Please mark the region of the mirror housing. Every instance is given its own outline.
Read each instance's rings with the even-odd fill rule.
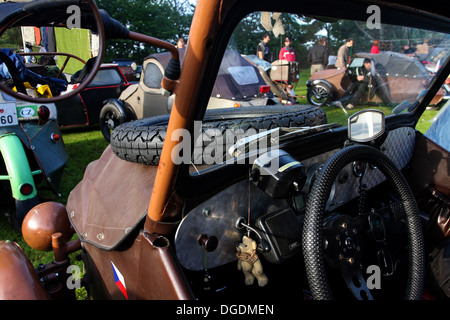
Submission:
[[[378,110],[366,109],[368,110],[363,110],[352,115],[348,120],[348,136],[349,140],[353,142],[368,143],[373,142],[384,136],[386,131],[385,124],[385,116],[382,111]]]

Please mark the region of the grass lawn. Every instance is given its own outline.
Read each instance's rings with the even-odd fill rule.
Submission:
[[[95,128],[63,129],[62,134],[66,150],[69,156],[69,159],[63,174],[60,193],[62,197],[56,197],[51,191],[40,191],[39,195],[44,199],[46,199],[66,204],[70,192],[79,182],[82,178],[87,164],[99,158],[105,148],[108,144],[96,126]],[[35,267],[42,263],[43,264],[49,263],[54,260],[53,252],[45,252],[37,251],[28,246],[21,234],[12,228],[4,215],[0,215],[0,240],[9,240],[17,242]],[[87,295],[83,287],[77,290],[77,298],[84,299]],[[79,266],[82,271],[82,262],[76,260],[73,253],[71,259],[72,263]]]
[[[47,193],[39,194],[44,198],[66,204],[70,192],[79,182],[82,178],[87,164],[99,158],[107,144],[97,127],[90,128],[68,129],[63,129],[62,134],[66,149],[69,155],[69,159],[62,178],[61,189],[61,197],[56,197],[51,193]],[[20,234],[12,229],[4,216],[0,214],[0,240],[11,240],[17,242],[23,249],[35,267],[41,263],[45,264],[53,261],[53,252],[48,252],[44,253],[34,250],[27,245]],[[347,116],[341,109],[334,107],[323,107],[327,113],[328,122],[337,122],[346,125],[348,116],[353,113],[363,109],[364,108],[357,108],[349,112]],[[306,98],[306,87],[305,83],[309,76],[309,70],[302,70],[298,84],[295,89],[298,96],[299,104],[308,104]],[[425,132],[431,124],[433,118],[437,111],[433,110],[427,110],[420,120],[417,127],[419,131]],[[78,298],[82,299],[86,297],[85,289],[80,289],[77,294]],[[82,267],[82,263],[72,259],[72,261]],[[385,108],[386,115],[390,113],[390,109]]]

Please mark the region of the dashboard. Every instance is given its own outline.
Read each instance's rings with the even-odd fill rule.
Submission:
[[[294,255],[301,254],[301,236],[306,202],[317,175],[321,168],[339,149],[335,149],[300,161],[289,155],[291,162],[283,167],[288,169],[283,179],[264,177],[267,181],[256,178],[240,181],[208,199],[185,215],[176,232],[174,245],[179,262],[186,269],[196,271],[221,266],[236,260],[236,248],[245,234],[253,233],[258,242],[265,243],[269,250],[261,249],[266,260],[277,264],[282,263]],[[378,169],[369,163],[355,162],[348,164],[341,172],[333,185],[327,205],[327,211],[333,211],[359,196],[360,179],[362,178],[367,190],[374,188],[386,179]],[[413,128],[403,127],[390,131],[380,148],[400,169],[404,168],[413,156],[415,133]],[[295,183],[295,192],[287,193],[283,181],[290,184],[295,177],[302,177]]]

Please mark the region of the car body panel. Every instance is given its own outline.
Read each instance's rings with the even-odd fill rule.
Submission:
[[[114,64],[102,64],[97,74],[92,83],[79,94],[65,101],[56,103],[59,116],[59,122],[61,127],[74,126],[98,124],[100,111],[103,106],[104,101],[110,98],[118,98],[127,87],[131,85],[122,73],[118,65]]]
[[[222,63],[219,76],[211,94],[207,109],[227,108],[239,106],[259,106],[269,104],[275,104],[279,103],[277,99],[273,99],[273,93],[263,94],[259,93],[260,86],[266,84],[261,75],[253,65],[242,57],[236,51],[230,50],[227,53],[227,57]],[[169,93],[165,93],[161,88],[161,83],[164,73],[164,69],[169,62],[170,57],[170,53],[158,53],[149,56],[144,61],[142,74],[137,88],[122,93],[119,99],[123,101],[133,109],[138,119],[158,115],[170,113],[173,100]],[[183,64],[186,49],[179,49],[180,59],[181,64]],[[243,71],[238,71],[237,68],[250,68]],[[241,76],[242,74],[246,74],[246,78]],[[230,70],[236,70],[235,73]],[[240,84],[236,81],[242,81]]]

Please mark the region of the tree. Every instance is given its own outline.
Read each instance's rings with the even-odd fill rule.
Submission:
[[[261,12],[255,12],[244,18],[238,25],[233,34],[230,45],[243,54],[256,54],[256,47],[261,40],[264,34],[268,33],[271,38],[269,45],[270,50],[272,54],[272,60],[277,60],[279,51],[284,45],[284,40],[287,35],[292,39],[292,46],[296,54],[297,61],[300,63],[301,67],[307,67],[308,44],[316,38],[315,34],[322,29],[324,24],[314,19],[305,17],[301,17],[297,15],[281,14],[281,19],[285,33],[275,37],[273,31],[268,31],[261,25]],[[271,19],[272,27],[275,23],[275,20]]]
[[[179,37],[187,37],[189,32],[189,28],[193,13],[193,8],[187,0],[99,0],[97,3],[99,8],[104,9],[109,13],[111,17],[121,22],[130,30],[168,41],[174,44]],[[142,62],[145,57],[152,53],[160,51],[159,49],[128,40],[108,40],[107,42],[104,60],[109,61],[116,58],[127,58],[135,60],[138,64]]]
[[[23,47],[21,31],[20,27],[16,27],[18,28],[11,28],[9,29],[1,36],[0,41],[0,48],[10,48],[14,49]]]

